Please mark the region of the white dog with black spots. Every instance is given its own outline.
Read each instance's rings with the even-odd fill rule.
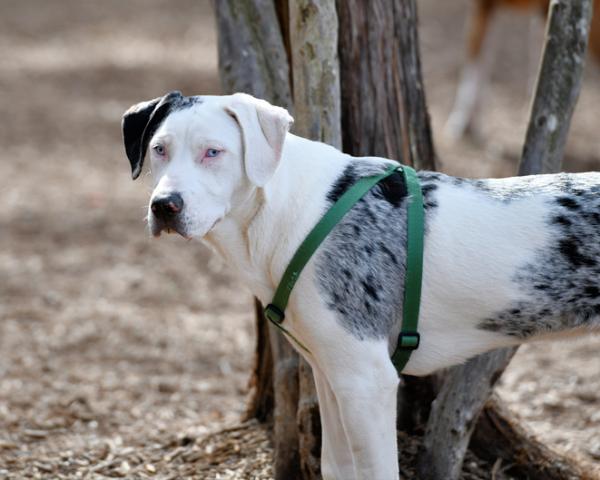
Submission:
[[[597,329],[600,323],[600,175],[596,173],[547,175],[488,180],[468,180],[422,171],[419,176],[425,200],[424,265],[419,330],[422,341],[402,373],[421,376],[462,362],[476,354],[538,338]],[[135,179],[148,156],[155,185],[148,207],[148,226],[155,237],[164,231],[203,241],[222,257],[255,296],[268,305],[293,253],[331,204],[358,178],[383,171],[392,161],[381,158],[355,158],[327,145],[288,133],[293,120],[286,110],[246,95],[185,97],[176,91],[132,107],[123,116],[124,143]],[[406,257],[405,234],[407,194],[402,174],[395,174],[376,186],[343,218],[313,256],[299,278],[286,311],[285,327],[310,350],[300,350],[314,371],[323,426],[322,472],[325,479],[395,479],[399,477],[395,423],[398,374],[390,359],[400,331]]]

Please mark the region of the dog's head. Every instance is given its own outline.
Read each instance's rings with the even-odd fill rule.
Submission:
[[[286,110],[245,94],[225,96],[184,97],[178,92],[171,92],[164,96],[132,106],[123,116],[122,127],[126,154],[130,161],[134,180],[140,175],[145,157],[149,156],[154,185],[148,208],[148,222],[152,234],[158,236],[164,230],[177,232],[185,237],[203,237],[238,203],[246,200],[253,189],[264,187],[272,177],[279,163],[286,134],[293,120]]]

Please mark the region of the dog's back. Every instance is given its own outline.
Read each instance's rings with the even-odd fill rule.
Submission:
[[[490,296],[503,305],[493,311],[480,310],[478,328],[521,338],[548,332],[558,332],[590,324],[598,319],[600,308],[600,173],[572,174],[555,174],[492,180],[469,180],[451,179],[452,186],[446,196],[456,196],[455,209],[464,203],[463,226],[458,233],[460,237],[451,245],[457,250],[448,254],[471,259],[465,278],[478,271],[479,281],[488,283],[486,287],[497,291]],[[448,202],[440,199],[440,215],[444,214],[443,208]],[[481,293],[476,283],[472,282],[471,288]],[[501,265],[510,266],[500,275]],[[460,217],[460,212],[454,210],[455,219]],[[479,299],[471,298],[472,302],[479,303]]]
[[[511,337],[515,342],[548,332],[555,333],[597,323],[600,310],[600,173],[543,175],[492,180],[468,180],[431,172],[420,172],[425,201],[426,217],[425,255],[420,330],[426,343],[442,337],[446,343],[435,348],[446,349],[462,339],[471,342],[478,335],[498,338],[500,344]],[[367,195],[342,221],[326,241],[317,257],[316,271],[324,300],[345,330],[359,338],[394,338],[401,322],[403,282],[406,262],[405,239],[407,194],[400,179],[392,177]],[[331,202],[358,177],[385,168],[385,164],[360,159],[350,164],[330,191]],[[476,339],[473,344],[456,350],[468,353],[470,348],[477,349]]]

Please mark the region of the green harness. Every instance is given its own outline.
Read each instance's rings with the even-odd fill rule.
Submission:
[[[264,309],[267,319],[289,336],[303,349],[308,352],[307,348],[281,325],[285,317],[285,312],[291,292],[302,270],[322,242],[350,209],[372,188],[381,181],[398,171],[403,173],[409,196],[407,223],[407,254],[402,328],[392,360],[398,372],[402,371],[408,362],[412,351],[419,347],[420,337],[417,331],[421,292],[423,258],[424,216],[422,192],[416,172],[408,166],[393,165],[381,174],[361,178],[344,193],[331,207],[307,236],[295,253],[283,275],[271,303]]]

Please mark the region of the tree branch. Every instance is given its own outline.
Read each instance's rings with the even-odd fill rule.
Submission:
[[[598,480],[597,474],[586,472],[573,460],[549,448],[537,440],[525,429],[514,421],[514,416],[504,408],[497,398],[492,397],[487,403],[479,419],[472,441],[472,449],[476,455],[491,462],[504,458],[504,466],[512,465],[508,472],[533,480]]]
[[[546,40],[533,103],[519,170],[519,175],[527,175],[539,173],[559,172],[572,114],[579,96],[586,54],[592,11],[592,0],[552,0],[546,32]]]

